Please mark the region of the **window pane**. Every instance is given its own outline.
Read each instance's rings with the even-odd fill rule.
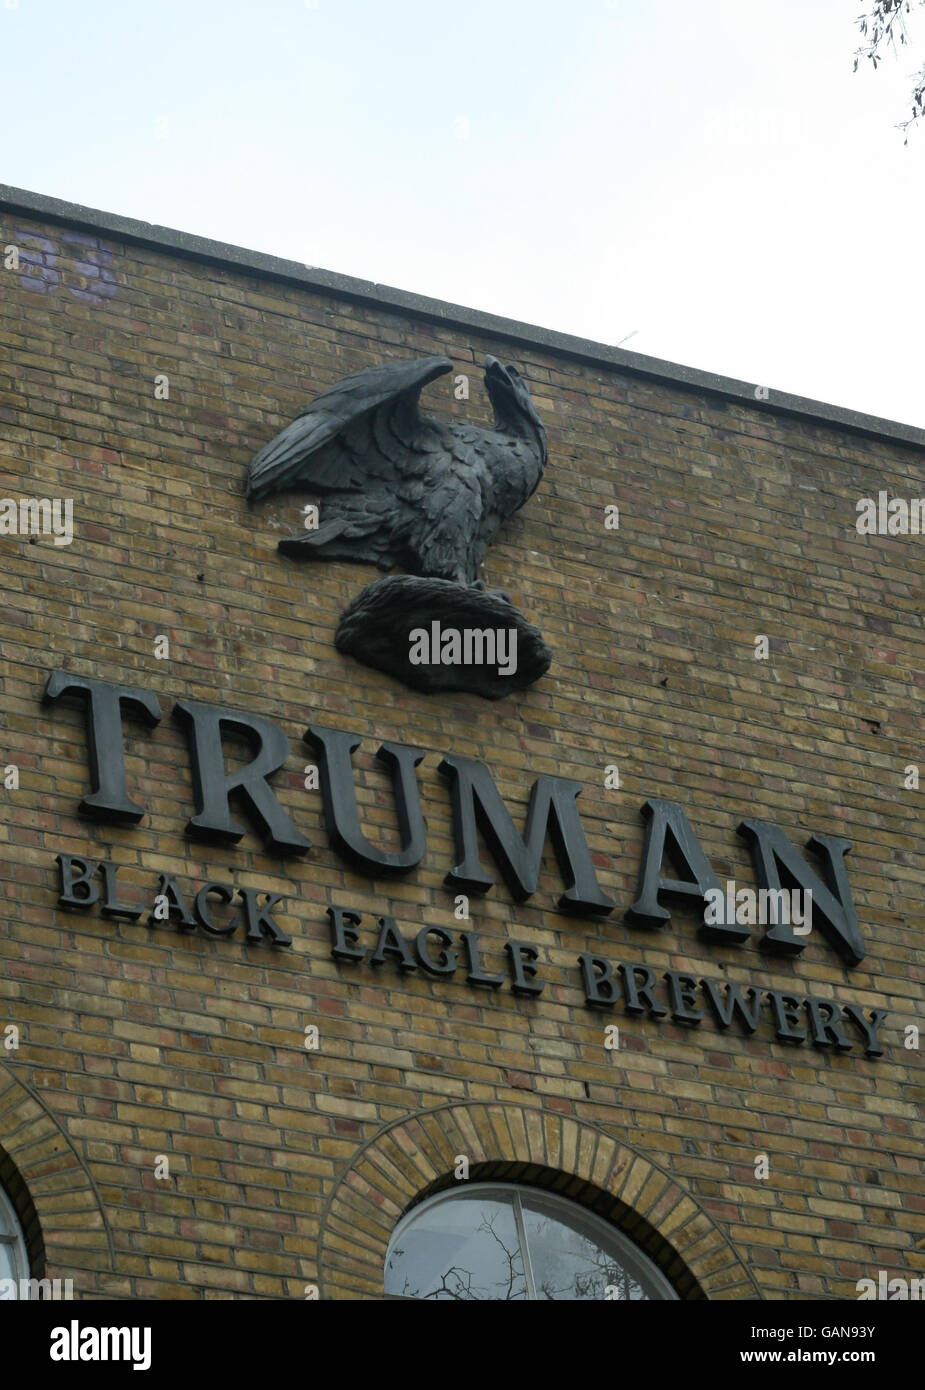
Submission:
[[[13,1207],[4,1189],[0,1186],[0,1279],[20,1278],[27,1271],[28,1263],[22,1233]]]
[[[533,1194],[523,1193],[523,1220],[533,1272],[537,1298],[559,1300],[604,1300],[607,1288],[611,1299],[642,1300],[652,1297],[628,1268],[619,1242],[610,1240],[599,1222],[586,1218],[580,1207],[570,1211],[559,1203],[549,1204]]]
[[[384,1292],[395,1295],[443,1300],[523,1300],[527,1294],[523,1262],[511,1200],[498,1194],[448,1198],[423,1211],[417,1219],[412,1219],[389,1251]]]

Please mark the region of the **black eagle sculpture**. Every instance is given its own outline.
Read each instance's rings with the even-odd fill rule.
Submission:
[[[531,683],[548,668],[552,656],[539,633],[516,611],[502,591],[485,592],[478,571],[502,524],[528,500],[542,477],[547,457],[545,430],[517,369],[486,356],[484,381],[496,417],[491,428],[426,417],[418,410],[422,387],[454,368],[449,358],[437,356],[369,368],[349,375],[320,396],[255,455],[248,472],[246,492],[251,501],[284,491],[303,490],[320,498],[320,524],[303,535],[279,542],[278,550],[294,558],[356,561],[408,572],[368,586],[344,612],[336,638],[337,647],[421,690],[467,689],[493,698]],[[515,631],[514,645],[520,647],[519,669],[505,671],[512,661],[473,659],[473,647],[460,640],[457,660],[451,642],[439,643],[441,632],[496,631]],[[411,636],[423,626],[438,647],[433,660],[415,661]]]

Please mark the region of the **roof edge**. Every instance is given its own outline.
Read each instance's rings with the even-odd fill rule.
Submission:
[[[745,382],[496,315],[205,238],[6,185],[0,184],[0,211],[16,212],[100,233],[219,266],[291,283],[442,324],[453,324],[594,365],[614,369],[636,377],[724,398],[756,409],[801,418],[893,443],[925,449],[925,429],[779,391],[761,384]]]

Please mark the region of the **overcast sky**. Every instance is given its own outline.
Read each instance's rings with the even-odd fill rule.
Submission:
[[[925,129],[912,132],[907,147],[894,125],[906,115],[911,74],[925,62],[925,10],[910,17],[912,48],[877,70],[852,71],[859,0],[307,0],[0,0],[1,182],[614,344],[684,364],[923,426],[923,261]]]

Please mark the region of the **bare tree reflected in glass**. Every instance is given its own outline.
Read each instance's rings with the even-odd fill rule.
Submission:
[[[622,1301],[677,1298],[676,1292],[652,1260],[626,1234],[587,1208],[556,1193],[516,1184],[486,1183],[469,1185],[466,1190],[436,1195],[408,1213],[396,1229],[387,1259],[385,1290],[390,1295],[434,1301],[523,1301],[527,1300]]]
[[[412,1288],[408,1279],[403,1282],[402,1295],[427,1300],[434,1299],[464,1301],[516,1301],[526,1299],[527,1293],[522,1254],[519,1248],[510,1250],[495,1228],[497,1218],[483,1213],[481,1221],[475,1229],[478,1233],[489,1235],[502,1250],[507,1266],[507,1284],[503,1292],[494,1291],[498,1286],[473,1285],[475,1274],[454,1264],[442,1274],[438,1285],[425,1294]],[[399,1256],[405,1252],[399,1250],[394,1253]]]

